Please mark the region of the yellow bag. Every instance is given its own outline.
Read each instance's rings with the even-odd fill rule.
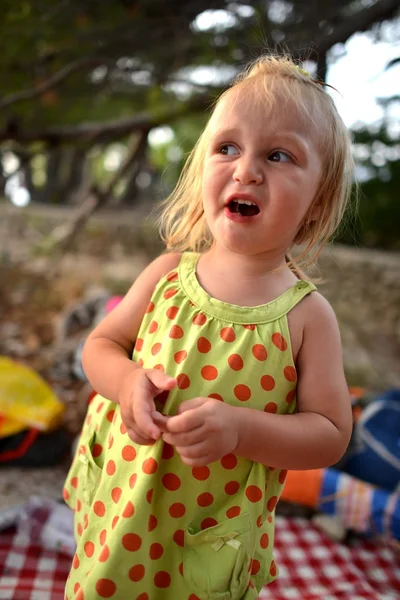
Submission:
[[[58,399],[49,385],[31,368],[0,355],[0,437],[4,437],[30,427],[45,431],[56,428],[61,422],[65,407]]]

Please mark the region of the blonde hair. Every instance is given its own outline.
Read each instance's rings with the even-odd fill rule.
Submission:
[[[342,220],[351,194],[353,166],[350,135],[337,111],[332,99],[326,92],[322,83],[311,78],[307,72],[299,68],[290,57],[266,55],[251,63],[236,79],[230,88],[220,95],[214,106],[214,112],[220,101],[235,90],[250,91],[249,97],[264,103],[269,107],[273,105],[277,92],[281,98],[293,101],[315,130],[322,166],[321,176],[316,195],[303,221],[292,246],[301,244],[303,248],[296,258],[296,262],[291,258],[287,259],[289,266],[296,271],[299,265],[304,268],[314,263],[323,247],[333,235]],[[205,220],[202,199],[202,176],[210,133],[210,118],[198,141],[189,155],[174,191],[163,203],[160,224],[161,235],[168,249],[182,251],[203,251],[210,247],[213,241]],[[312,208],[319,204],[319,219],[314,221],[310,217]]]

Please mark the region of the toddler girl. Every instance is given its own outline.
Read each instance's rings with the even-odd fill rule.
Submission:
[[[165,205],[162,222],[168,252],[147,266],[119,305],[91,332],[83,352],[83,366],[98,396],[91,402],[74,461],[65,486],[64,498],[75,512],[77,547],[66,589],[67,600],[165,600],[256,600],[262,587],[278,576],[273,554],[275,508],[284,484],[287,469],[310,469],[328,466],[339,460],[348,445],[352,424],[350,403],[342,366],[340,338],[334,312],[312,283],[303,279],[289,253],[301,243],[300,260],[309,264],[340,222],[350,192],[352,164],[349,135],[324,87],[286,58],[266,56],[253,63],[219,99],[173,193]]]

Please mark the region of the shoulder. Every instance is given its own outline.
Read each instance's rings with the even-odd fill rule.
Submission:
[[[318,292],[314,291],[307,296],[303,305],[304,313],[304,333],[311,330],[318,330],[322,331],[329,328],[338,329],[337,319],[334,311],[328,300]]]
[[[155,283],[170,271],[178,267],[183,253],[179,253],[166,253],[159,256],[151,262],[141,274],[139,277],[145,277],[150,279]]]

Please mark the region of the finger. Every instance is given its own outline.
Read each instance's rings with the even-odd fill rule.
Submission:
[[[166,424],[167,429],[169,433],[182,433],[189,432],[200,427],[204,424],[204,416],[200,411],[193,409],[195,410],[188,410],[183,413],[169,418]]]
[[[174,388],[177,383],[176,379],[169,376],[161,371],[154,369],[146,371],[146,375],[148,379],[153,385],[156,389],[157,393],[159,391],[170,390]]]
[[[198,408],[204,404],[206,402],[210,400],[209,398],[201,397],[196,397],[189,400],[185,401],[180,404],[178,409],[178,413],[181,414],[186,411]]]
[[[183,457],[196,459],[207,456],[209,453],[209,449],[208,451],[209,446],[206,441],[202,441],[192,445],[186,446],[176,446],[178,453]]]
[[[154,444],[155,439],[151,438],[147,438],[142,436],[132,427],[127,427],[127,432],[130,439],[135,443],[142,445],[150,445]]]
[[[167,426],[167,422],[169,417],[163,415],[157,411],[154,411],[151,415],[154,423],[158,426],[161,432],[165,433],[168,431]]]
[[[172,433],[168,432],[163,434],[163,439],[168,443],[175,446],[179,447],[183,447],[192,446],[201,442],[204,441],[204,431],[202,427],[200,427],[189,432],[179,433]]]

